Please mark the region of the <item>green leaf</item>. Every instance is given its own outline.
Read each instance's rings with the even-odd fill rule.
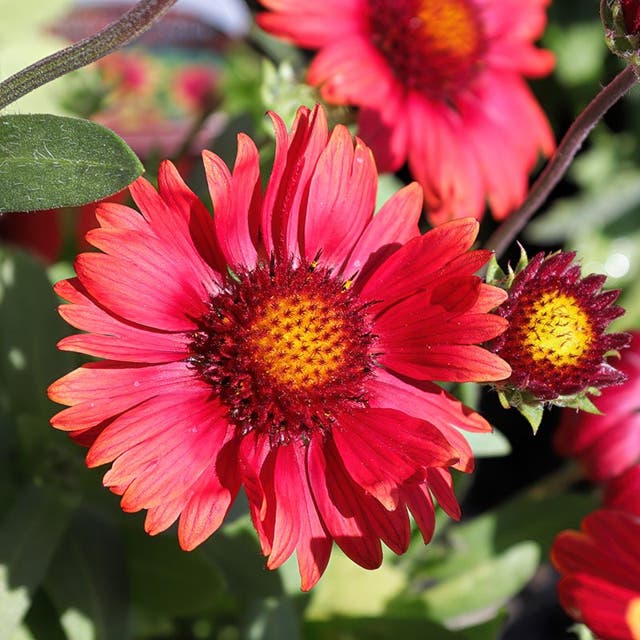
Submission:
[[[325,621],[312,621],[304,623],[304,639],[309,640],[424,640],[430,639],[437,640],[465,640],[464,636],[423,618],[407,619],[382,617],[360,618],[348,618],[335,618]]]
[[[289,640],[298,640],[299,636],[297,615],[289,598],[284,596],[265,598],[255,602],[246,613],[246,621],[242,636],[248,640],[281,640],[285,638]]]
[[[110,523],[84,509],[77,512],[60,545],[49,570],[45,586],[48,595],[56,608],[69,640],[83,640],[88,637],[94,640],[106,640],[129,637],[129,602],[127,569],[123,544]]]
[[[58,613],[42,587],[36,590],[32,600],[31,606],[23,622],[24,631],[11,639],[18,640],[24,636],[25,639],[38,640],[69,640],[60,623]]]
[[[27,114],[0,116],[0,212],[21,212],[81,205],[101,199],[123,189],[143,173],[143,168],[139,160],[123,140],[110,130],[95,123],[80,119],[44,114]]]
[[[575,624],[570,627],[569,630],[571,632],[576,636],[578,640],[597,640],[593,634],[585,625],[581,624]]]
[[[200,547],[202,551],[221,572],[229,592],[242,603],[257,599],[283,595],[283,585],[279,571],[265,571],[265,562],[249,517],[243,516],[234,521],[225,525]]]
[[[136,529],[132,530],[127,542],[131,583],[131,598],[136,607],[171,617],[193,615],[206,612],[212,607],[222,591],[222,578],[215,564],[199,549],[189,552],[181,550],[174,535],[151,537]]]
[[[0,640],[10,640],[17,631],[23,618],[30,607],[33,594],[42,581],[69,519],[71,508],[54,493],[46,489],[30,485],[23,491],[17,501],[0,524]]]
[[[24,253],[0,250],[0,405],[5,405],[15,414],[26,413],[49,417],[53,404],[46,399],[46,387],[57,377],[65,373],[73,365],[73,357],[56,349],[56,342],[67,333],[67,327],[56,312],[58,302],[42,265]]]
[[[497,457],[508,455],[511,451],[511,446],[507,438],[500,432],[494,429],[491,433],[465,432],[464,435],[471,447],[476,458]]]
[[[528,541],[514,545],[504,552],[494,557],[467,568],[454,577],[444,581],[428,589],[422,594],[420,599],[428,616],[432,619],[443,622],[465,617],[472,612],[500,607],[522,588],[530,580],[538,566],[540,558],[540,551],[537,544]]]
[[[311,602],[304,615],[309,618],[325,619],[334,616],[370,617],[379,615],[384,611],[389,600],[406,587],[406,574],[388,559],[383,562],[381,567],[372,572],[357,565],[338,549],[334,549],[326,572],[311,593]]]

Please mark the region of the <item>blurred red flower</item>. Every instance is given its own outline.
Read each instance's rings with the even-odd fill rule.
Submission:
[[[633,331],[630,347],[621,352],[621,360],[616,366],[627,378],[623,384],[605,389],[593,402],[602,413],[601,415],[565,410],[555,436],[555,448],[562,456],[577,457],[589,478],[597,483],[616,476],[640,461],[640,331]]]
[[[434,224],[469,215],[481,218],[487,199],[495,217],[500,220],[521,203],[527,191],[527,178],[541,152],[548,156],[554,149],[554,139],[545,116],[522,78],[548,75],[553,66],[552,53],[535,48],[532,43],[542,35],[546,20],[544,10],[549,0],[324,0],[260,0],[270,11],[257,15],[257,21],[265,30],[305,47],[320,50],[309,68],[308,83],[319,87],[326,102],[359,106],[359,133],[372,148],[380,171],[396,171],[407,159],[410,170],[423,187],[430,221]]]
[[[611,510],[598,510],[585,518],[580,531],[563,531],[555,540],[551,554],[552,561],[562,576],[558,586],[560,602],[569,615],[585,624],[602,640],[638,640],[640,636],[640,546],[640,520],[633,515],[624,512]]]

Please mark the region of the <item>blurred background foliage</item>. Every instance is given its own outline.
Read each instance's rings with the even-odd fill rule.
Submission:
[[[566,632],[570,624],[555,602],[555,577],[546,557],[555,533],[578,524],[598,500],[573,467],[557,459],[549,446],[557,415],[549,412],[536,438],[515,411],[504,412],[490,393],[479,394],[468,388],[456,390],[495,424],[495,435],[472,439],[479,466],[473,477],[456,478],[464,516],[458,525],[439,515],[435,540],[426,548],[417,535],[406,556],[388,555],[379,571],[366,572],[335,550],[326,574],[311,594],[300,593],[295,559],[274,573],[266,570],[243,501],[239,501],[223,528],[194,552],[180,552],[173,530],[152,539],[143,532],[142,514],[122,514],[117,498],[101,487],[102,470],[86,470],[83,451],[47,424],[56,407],[46,399],[45,388],[80,362],[78,357],[54,348],[67,329],[58,316],[51,283],[72,273],[73,257],[82,246],[82,231],[91,225],[92,207],[0,218],[0,640],[384,640],[430,638],[436,640],[525,640],[586,637],[584,628]],[[134,105],[145,108],[145,123],[130,109],[114,113],[128,98],[109,102],[126,74],[113,80],[108,65],[82,70],[40,89],[14,104],[9,111],[80,115],[105,123],[121,134],[141,157],[152,180],[160,157],[174,157],[193,188],[206,199],[204,180],[194,152],[205,145],[232,163],[237,131],[247,131],[260,145],[266,169],[270,166],[273,142],[265,111],[272,108],[290,122],[298,106],[316,102],[316,92],[301,83],[307,56],[258,32],[248,21],[245,28],[231,33],[217,24],[219,38],[204,39],[195,26],[182,42],[161,25],[153,42],[141,43],[125,52],[143,65],[143,90],[133,94]],[[615,328],[640,327],[640,92],[632,91],[595,129],[570,171],[522,236],[528,250],[576,249],[585,272],[607,273],[609,287],[620,288],[627,312]],[[549,11],[549,25],[542,44],[554,51],[558,62],[554,75],[532,85],[559,138],[595,93],[621,68],[603,44],[597,0],[555,0]],[[71,0],[0,0],[0,76],[4,77],[62,45]],[[215,70],[204,93],[198,88],[180,99],[174,80],[194,66]],[[402,173],[380,178],[380,203],[409,178]],[[335,107],[329,114],[334,121],[350,122],[352,114]],[[481,234],[488,236],[494,224],[486,218]],[[179,138],[162,136],[179,129]]]

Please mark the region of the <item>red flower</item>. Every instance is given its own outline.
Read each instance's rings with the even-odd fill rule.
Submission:
[[[640,636],[640,546],[640,520],[634,516],[620,511],[599,510],[588,516],[582,523],[582,532],[564,531],[555,540],[551,555],[552,561],[562,576],[558,586],[560,602],[570,616],[585,623],[601,640],[638,640]]]
[[[607,482],[605,488],[603,502],[607,508],[616,509],[630,513],[640,517],[640,464],[627,469]]]
[[[75,370],[49,387],[52,400],[68,405],[51,422],[88,446],[87,465],[112,464],[103,483],[121,496],[124,511],[147,509],[146,530],[155,535],[179,518],[178,536],[183,549],[193,549],[218,528],[242,484],[269,568],[278,567],[296,550],[304,589],[310,589],[325,569],[334,540],[355,562],[372,569],[382,562],[380,539],[398,554],[409,544],[409,508],[428,542],[434,528],[431,492],[454,518],[459,515],[447,467],[470,471],[473,453],[457,428],[485,432],[489,425],[429,380],[497,380],[510,374],[504,361],[476,345],[504,331],[506,321],[488,312],[504,299],[504,292],[481,282],[474,274],[490,257],[487,251],[470,251],[479,225],[472,219],[460,220],[419,236],[417,224],[423,202],[417,184],[402,189],[373,217],[377,178],[371,151],[339,125],[329,138],[324,111],[301,109],[289,135],[279,117],[273,115],[277,144],[273,170],[264,194],[260,192],[259,155],[252,141],[242,134],[232,174],[216,155],[204,151],[204,163],[215,212],[213,219],[168,161],[159,170],[159,194],[142,178],[130,190],[143,215],[123,205],[104,205],[97,211],[101,227],[87,234],[89,242],[105,253],[81,254],[75,264],[78,278],[58,283],[56,291],[71,303],[60,308],[65,320],[87,332],[63,339],[59,347],[104,358]]]
[[[487,199],[496,218],[501,219],[522,202],[527,190],[527,175],[535,164],[539,152],[549,155],[555,147],[547,120],[522,78],[547,75],[553,67],[553,55],[532,46],[544,29],[546,0],[294,0],[260,0],[271,11],[257,15],[258,24],[268,31],[306,48],[321,49],[309,68],[308,82],[319,87],[326,102],[359,105],[360,135],[372,147],[380,170],[397,170],[407,158],[410,170],[424,188],[430,221],[435,224],[467,215],[481,218]]]
[[[540,252],[517,274],[509,290],[508,299],[496,312],[509,321],[509,329],[492,342],[492,350],[506,360],[512,368],[512,376],[505,382],[504,386],[529,393],[540,401],[550,401],[562,396],[567,396],[622,383],[626,376],[607,362],[607,353],[627,346],[630,335],[623,333],[604,333],[612,320],[624,313],[624,309],[613,304],[619,295],[618,291],[600,291],[606,276],[592,274],[582,278],[580,266],[574,263],[575,252],[563,252],[546,257]]]
[[[634,331],[630,349],[623,351],[618,368],[628,378],[623,384],[606,389],[602,393],[594,402],[602,415],[565,410],[555,437],[556,450],[562,455],[578,458],[590,479],[598,482],[614,477],[640,461],[640,332]]]

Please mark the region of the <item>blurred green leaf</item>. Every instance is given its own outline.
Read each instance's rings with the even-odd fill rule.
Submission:
[[[171,617],[184,616],[205,612],[213,606],[216,599],[222,592],[222,578],[215,564],[199,549],[189,552],[182,551],[174,535],[152,537],[137,530],[128,536],[127,549],[131,581],[131,597],[135,606]]]
[[[328,567],[320,582],[315,586],[311,594],[311,602],[305,614],[310,618],[325,619],[335,616],[372,617],[383,613],[389,600],[407,586],[407,575],[392,563],[390,557],[383,562],[382,566],[374,571],[364,569],[345,556],[339,549],[334,548]]]
[[[347,618],[340,617],[325,621],[309,621],[304,624],[304,640],[423,640],[427,639],[440,640],[463,640],[464,636],[460,635],[424,618],[404,619],[380,617],[364,618]]]
[[[597,640],[591,631],[585,625],[581,624],[575,624],[570,627],[569,631],[573,633],[579,640]]]
[[[55,605],[69,640],[108,640],[128,637],[129,623],[129,602],[127,570],[123,545],[118,534],[108,522],[84,509],[75,513],[73,521],[57,550],[45,583],[47,593]]]
[[[554,244],[586,234],[618,219],[628,212],[640,206],[640,172],[630,172],[612,179],[596,193],[584,193],[579,196],[559,200],[542,215],[537,217],[528,226],[525,233],[527,240],[539,244]],[[578,219],[580,225],[575,225]]]
[[[36,590],[32,599],[31,606],[24,620],[21,631],[11,639],[13,640],[69,640],[60,623],[58,614],[53,604],[42,587]]]
[[[240,601],[245,603],[249,601],[283,594],[283,586],[279,572],[265,570],[265,558],[261,555],[258,543],[248,515],[224,526],[200,547],[203,553],[212,561],[222,574],[227,590]]]
[[[123,189],[137,178],[144,170],[139,160],[123,140],[110,130],[95,123],[80,119],[44,114],[0,116],[0,212],[30,211],[80,205],[101,199]]]
[[[464,432],[465,437],[471,446],[475,457],[477,458],[492,457],[498,457],[508,455],[511,451],[511,446],[507,438],[501,432],[494,429],[491,433],[468,432]]]
[[[508,613],[506,608],[502,608],[495,617],[477,626],[466,627],[460,632],[463,636],[465,640],[495,640],[500,637],[500,631],[507,619]]]
[[[582,517],[596,506],[596,500],[590,495],[564,494],[555,489],[555,481],[560,487],[564,481],[562,477],[552,477],[546,486],[521,495],[495,510],[450,528],[444,541],[437,541],[422,551],[423,561],[416,552],[413,556],[413,588],[420,590],[418,595],[406,592],[399,595],[388,605],[389,614],[412,616],[420,613],[441,622],[463,624],[469,614],[475,612],[473,619],[484,616],[493,618],[497,609],[524,586],[536,570],[540,559],[546,557],[554,538],[561,529],[578,527]]]
[[[69,519],[71,509],[69,504],[62,501],[55,493],[40,487],[30,486],[25,488],[12,508],[5,515],[0,527],[0,640],[10,640],[17,631],[31,604],[31,599],[36,589],[43,580]]]
[[[296,640],[300,637],[298,629],[298,617],[289,598],[285,596],[265,598],[254,602],[247,611],[243,637],[247,640]]]
[[[532,542],[522,542],[495,556],[469,566],[454,577],[441,581],[422,592],[409,609],[418,610],[417,604],[431,620],[459,624],[470,615],[485,611],[488,617],[494,617],[496,611],[514,595],[523,588],[533,575],[539,564],[540,554],[538,545]],[[402,610],[398,605],[391,610]]]
[[[556,73],[562,84],[571,87],[592,81],[598,78],[608,51],[604,42],[602,26],[598,19],[590,22],[565,25],[550,24],[545,34],[545,43],[554,50],[556,57]]]
[[[46,388],[54,379],[67,371],[74,361],[72,355],[57,350],[56,343],[68,330],[56,311],[58,300],[53,292],[44,268],[37,262],[24,253],[0,250],[0,405],[15,415],[26,413],[48,419],[55,405],[46,398]]]
[[[405,183],[398,178],[395,174],[387,173],[383,173],[378,176],[378,184],[377,189],[375,210],[378,211],[387,201],[387,200],[403,187]]]

